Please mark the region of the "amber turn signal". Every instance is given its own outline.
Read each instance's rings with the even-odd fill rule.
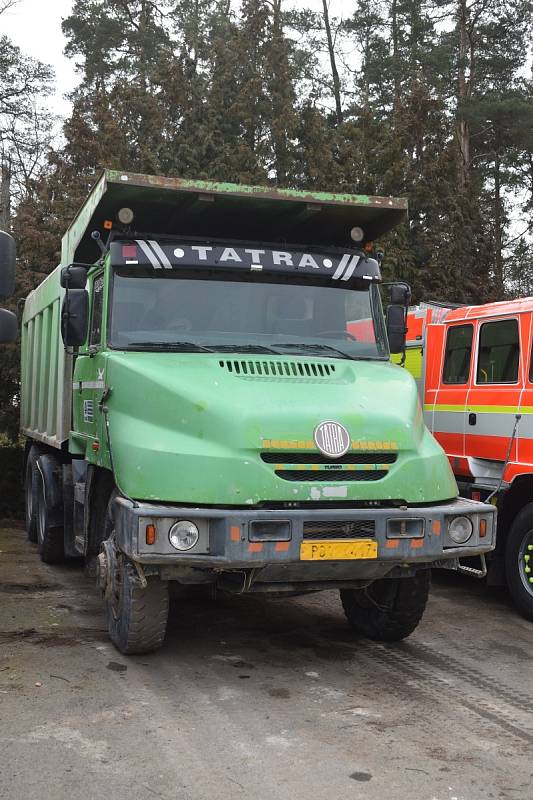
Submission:
[[[487,532],[487,520],[485,519],[481,519],[479,525],[479,537],[482,538],[486,536]]]
[[[147,524],[145,531],[146,545],[154,545],[156,538],[156,527],[152,524]]]

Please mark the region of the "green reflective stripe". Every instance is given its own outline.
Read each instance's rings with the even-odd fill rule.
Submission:
[[[424,404],[424,411],[447,412],[465,412],[465,411],[477,413],[522,414],[533,414],[533,406],[515,406],[493,405],[457,405],[439,404],[435,405],[431,404]]]

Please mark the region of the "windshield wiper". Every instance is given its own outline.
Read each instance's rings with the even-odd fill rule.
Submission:
[[[222,352],[232,352],[255,353],[260,353],[277,354],[277,351],[271,348],[262,345],[244,344],[231,344],[226,345],[210,344],[209,346],[214,350]]]
[[[326,351],[337,354],[335,357],[345,358],[351,360],[357,360],[345,352],[331,346],[317,343],[313,344],[309,343],[277,343],[274,345],[278,348],[290,348],[299,349],[307,351]]]
[[[128,348],[140,348],[148,350],[161,350],[191,352],[214,352],[211,348],[200,345],[192,342],[184,341],[169,342],[161,341],[142,341],[140,342],[132,342],[127,345]]]

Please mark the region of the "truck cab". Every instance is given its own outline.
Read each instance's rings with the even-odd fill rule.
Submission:
[[[479,499],[490,499],[499,509],[499,533],[497,550],[489,557],[489,580],[493,583],[507,583],[517,608],[529,619],[533,619],[533,580],[530,563],[533,552],[533,417],[533,391],[532,336],[533,300],[527,299],[448,309],[427,305],[411,311],[408,316],[410,364],[418,364],[427,425],[446,452],[463,496]]]
[[[426,428],[412,375],[390,362],[389,342],[401,350],[405,324],[405,299],[382,310],[380,265],[371,241],[406,216],[404,201],[193,182],[105,172],[64,238],[64,263],[27,299],[23,322],[22,431],[28,438],[26,469],[27,526],[46,561],[81,555],[93,563],[106,604],[111,639],[123,653],[148,652],[162,644],[166,627],[169,583],[208,585],[225,592],[287,592],[339,588],[348,620],[359,633],[390,642],[407,636],[419,623],[427,597],[430,567],[437,562],[457,567],[462,556],[489,553],[495,543],[495,508],[458,497],[455,479],[442,449]]]

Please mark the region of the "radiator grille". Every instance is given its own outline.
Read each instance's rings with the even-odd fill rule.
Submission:
[[[397,453],[384,451],[376,452],[357,452],[353,451],[341,457],[330,459],[320,453],[303,451],[293,452],[275,452],[269,451],[261,453],[261,459],[266,463],[283,464],[347,464],[391,464],[396,462],[397,458]]]
[[[335,482],[368,482],[380,480],[388,474],[388,470],[355,470],[351,471],[343,470],[336,471],[326,470],[276,470],[274,474],[283,479],[289,481],[318,482],[316,481]]]
[[[359,520],[357,521],[304,521],[303,526],[303,538],[315,540],[334,539],[348,539],[373,537],[375,534],[375,524],[374,520]]]
[[[240,377],[269,378],[299,379],[308,380],[331,378],[335,373],[337,367],[333,364],[314,362],[310,362],[263,360],[256,359],[252,360],[225,359],[219,361],[219,366],[230,373]]]

